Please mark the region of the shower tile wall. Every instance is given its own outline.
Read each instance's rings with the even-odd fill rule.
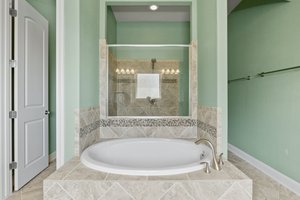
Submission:
[[[153,72],[152,69],[152,65],[151,60],[117,60],[111,51],[109,53],[109,95],[108,108],[110,116],[179,116],[178,108],[179,106],[178,96],[179,88],[178,75],[172,74],[162,74],[161,77],[161,87],[160,85],[161,98],[156,100],[155,104],[151,105],[147,99],[136,99],[136,92],[137,88],[136,79],[136,73],[161,73],[162,69],[178,70],[180,62],[175,60],[157,60]],[[120,74],[116,73],[116,69],[125,69],[134,70],[134,74]]]

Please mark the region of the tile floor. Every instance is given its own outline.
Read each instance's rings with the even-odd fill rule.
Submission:
[[[42,172],[36,177],[27,184],[20,190],[17,192],[16,192],[10,197],[6,200],[42,200],[43,198],[43,180],[46,178],[55,171],[56,167],[56,162],[51,162],[48,168],[46,169]]]
[[[270,177],[266,175],[245,161],[233,154],[233,153],[229,152],[228,156],[229,154],[228,160],[244,173],[250,178],[253,180],[253,200],[300,200],[300,197],[290,191],[286,188],[275,181]]]
[[[269,177],[252,166],[250,164],[231,153],[229,153],[229,161],[242,171],[249,177],[253,180],[253,200],[300,200],[300,197],[290,191]],[[19,191],[13,194],[8,200],[42,200],[43,196],[42,191],[43,184],[42,183],[45,178],[55,171],[55,162],[52,162],[49,167],[34,179],[26,185]]]

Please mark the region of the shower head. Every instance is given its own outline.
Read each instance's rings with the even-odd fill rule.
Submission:
[[[151,60],[152,66],[152,70],[154,70],[154,66],[157,61],[156,58],[152,58]]]

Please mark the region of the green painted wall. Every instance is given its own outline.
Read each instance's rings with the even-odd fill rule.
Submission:
[[[65,44],[65,51],[64,49],[65,57],[65,104],[65,154],[65,159],[66,161],[72,158],[74,154],[74,143],[75,121],[75,110],[80,107],[80,0],[65,0],[65,18],[65,38],[64,36]]]
[[[56,1],[54,0],[26,0],[37,10],[48,20],[49,26],[49,109],[51,112],[51,114],[49,118],[49,154],[53,153],[56,149]]]
[[[106,26],[107,30],[106,35],[107,43],[110,44],[116,44],[117,42],[117,24],[116,19],[110,6],[108,6],[107,9],[107,24]]]
[[[299,154],[300,150],[300,125],[299,121],[300,115],[300,70],[280,73],[249,81],[242,81],[229,84],[229,142],[256,158],[293,179],[300,182],[299,168],[300,162]],[[289,3],[278,3],[261,6],[232,13],[229,17],[229,79],[233,79],[266,71],[273,70],[300,65],[300,11],[300,1],[292,1]]]
[[[80,1],[80,107],[83,108],[95,106],[99,106],[99,0],[90,0],[88,1]]]
[[[65,160],[68,160],[73,157],[74,153],[75,111],[79,109],[99,105],[99,27],[99,1],[97,0],[84,1],[76,0],[65,0],[65,12]]]
[[[117,43],[120,44],[190,44],[190,22],[117,22]],[[181,61],[180,64],[179,69],[181,73],[179,75],[179,115],[184,116],[188,116],[189,112],[189,68],[188,70],[189,63],[189,55],[188,48],[172,48],[168,47],[166,48],[118,48],[117,53],[118,58],[150,59],[149,60],[150,63],[151,58],[162,59],[168,59],[172,60],[177,59]]]
[[[199,2],[198,3],[198,21],[199,25],[198,32],[198,46],[199,44],[198,53],[198,100],[199,104],[206,106],[217,106],[217,48],[217,28],[216,1],[204,0]]]
[[[117,40],[118,44],[190,44],[190,22],[117,22]]]
[[[236,11],[249,8],[256,6],[257,6],[273,3],[282,2],[287,0],[242,0],[240,4],[233,10]]]
[[[198,102],[201,106],[212,107],[218,107],[221,111],[221,125],[222,145],[224,156],[227,157],[227,1],[209,0],[201,0],[197,2],[197,18],[198,28],[197,32],[198,38]]]

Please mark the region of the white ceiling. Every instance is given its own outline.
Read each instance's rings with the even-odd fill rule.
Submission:
[[[132,21],[137,22],[141,21],[146,22],[154,21],[165,22],[185,22],[190,21],[190,7],[188,6],[159,6],[158,10],[156,11],[151,11],[148,6],[112,6],[112,9],[117,21],[121,22],[125,22]]]

